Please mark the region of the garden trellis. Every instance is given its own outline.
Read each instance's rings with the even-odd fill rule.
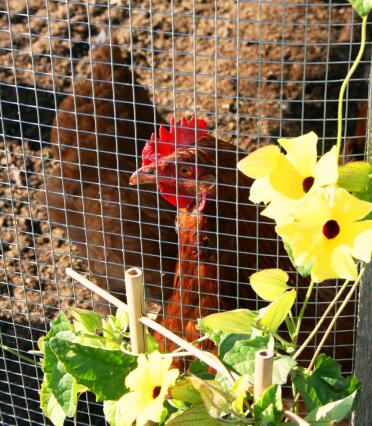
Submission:
[[[160,122],[168,122],[173,115],[178,121],[183,115],[204,118],[213,134],[248,151],[281,137],[315,130],[322,140],[322,152],[334,141],[339,85],[357,51],[360,21],[346,2],[319,1],[261,1],[213,2],[62,1],[5,0],[0,3],[1,141],[0,161],[1,281],[1,343],[24,355],[36,348],[37,340],[60,310],[72,306],[100,309],[102,303],[68,277],[64,271],[70,266],[119,296],[125,293],[124,273],[118,260],[134,254],[125,266],[147,266],[149,257],[156,257],[155,266],[144,268],[145,276],[156,276],[148,283],[147,306],[163,308],[169,283],[163,273],[163,264],[170,256],[177,260],[177,243],[166,252],[150,253],[148,244],[155,242],[160,248],[162,240],[160,217],[167,212],[161,209],[153,211],[155,226],[159,227],[156,237],[140,230],[139,223],[147,205],[129,206],[120,194],[119,152],[111,152],[112,165],[101,164],[105,157],[98,152],[100,132],[104,137],[107,130],[96,125],[100,117],[99,102],[111,99],[96,99],[94,111],[83,112],[74,104],[73,115],[91,115],[96,126],[89,130],[95,144],[89,149],[96,161],[89,165],[91,170],[102,168],[116,177],[116,181],[108,183],[99,175],[95,193],[73,199],[85,218],[81,223],[71,228],[65,226],[72,209],[65,186],[58,192],[64,202],[58,209],[63,220],[55,220],[50,205],[41,199],[50,178],[55,176],[62,159],[54,154],[59,141],[50,137],[53,128],[58,136],[64,126],[53,120],[63,99],[70,94],[74,95],[77,83],[90,78],[94,49],[98,44],[121,48],[123,60],[119,65],[128,71],[129,80],[123,85],[133,92],[141,85],[148,94],[149,123],[142,123],[136,116],[145,105],[131,101],[132,116],[128,118],[117,117],[121,102],[115,99],[113,111],[115,147],[124,142],[118,132],[121,122],[135,123],[132,141],[135,147],[146,136],[140,136],[144,124],[157,133]],[[0,420],[3,424],[42,424],[46,422],[39,409],[38,391],[41,379],[40,371],[22,359],[3,351]],[[344,137],[351,142],[365,138],[367,130],[362,134],[356,134],[360,121],[359,111],[368,98],[370,75],[370,43],[365,56],[346,93]],[[338,357],[338,350],[352,346],[357,324],[357,300],[353,307],[343,315],[342,326],[336,324],[327,349],[349,369],[353,367],[354,349]],[[122,236],[128,226],[120,223],[125,208],[137,209],[138,213],[132,225],[141,231],[134,237],[140,247],[135,254]],[[79,407],[79,424],[103,424],[104,420],[94,401],[82,400]],[[322,310],[321,292],[334,289],[334,283],[317,286],[310,323],[314,325]],[[115,226],[110,228],[105,209],[109,191],[118,193],[109,203],[117,212]],[[258,265],[265,253],[260,246],[259,213],[257,209],[257,228],[254,256]],[[70,178],[70,183],[84,183],[84,167],[78,164],[79,176]],[[89,198],[94,200],[98,210],[90,211],[86,204]],[[139,167],[141,152],[137,148],[133,155]],[[236,297],[236,306],[242,306],[249,301]],[[108,244],[104,234],[113,236],[114,246]],[[300,285],[297,275],[291,274],[292,283]],[[81,145],[78,150],[83,156],[87,146]],[[92,234],[103,237],[92,242]],[[150,291],[156,287],[162,290],[156,294]],[[94,84],[89,97],[95,97]],[[217,209],[216,214],[222,216],[224,212]]]

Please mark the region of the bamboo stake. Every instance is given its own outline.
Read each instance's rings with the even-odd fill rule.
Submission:
[[[288,410],[284,412],[285,417],[289,420],[295,423],[296,425],[301,426],[312,426],[308,422],[300,417],[296,414],[291,411]]]
[[[164,327],[147,317],[141,317],[140,322],[148,327],[158,332],[184,349],[203,361],[210,367],[221,373],[228,377],[230,381],[234,382],[236,378],[234,375],[230,374],[226,367],[222,364],[218,358],[212,354],[202,351],[173,333]],[[70,268],[66,268],[66,274],[68,275],[115,306],[128,312],[128,306],[124,303],[106,291],[89,281],[89,280]]]
[[[202,351],[195,347],[190,343],[184,340],[175,334],[159,324],[152,320],[148,318],[142,316],[141,322],[153,330],[157,331],[167,338],[175,343],[182,348],[189,352],[194,356],[198,358],[217,371],[225,375],[234,383],[235,379],[230,373],[225,366],[221,363],[217,357],[210,353]]]
[[[273,364],[274,352],[264,349],[259,351],[255,355],[255,366],[254,389],[254,401],[258,401],[260,397],[266,388],[272,385],[272,380]]]
[[[130,335],[132,351],[137,354],[147,352],[147,341],[145,328],[139,319],[145,314],[143,283],[143,275],[141,269],[137,268],[130,268],[125,273],[125,281],[127,300],[128,312]]]
[[[87,288],[118,308],[122,309],[126,312],[128,312],[128,306],[123,302],[116,298],[106,291],[72,269],[70,268],[66,268],[66,274],[77,281],[85,287]]]

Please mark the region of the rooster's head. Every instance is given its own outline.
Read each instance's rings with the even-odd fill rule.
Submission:
[[[183,116],[178,124],[172,117],[169,130],[164,126],[160,126],[159,138],[153,133],[150,140],[146,143],[142,153],[142,167],[131,176],[129,183],[133,185],[149,183],[157,183],[159,191],[162,197],[174,206],[180,208],[186,208],[192,206],[198,200],[199,211],[204,209],[208,195],[214,191],[215,181],[215,165],[206,158],[200,158],[198,151],[198,141],[209,132],[207,124],[203,119],[196,119],[192,117],[189,121]]]

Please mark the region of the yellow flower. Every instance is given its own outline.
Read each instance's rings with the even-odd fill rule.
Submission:
[[[298,204],[293,214],[294,221],[292,223],[276,227],[276,232],[291,246],[296,266],[312,265],[311,277],[316,282],[321,282],[327,279],[339,278],[355,280],[357,276],[357,269],[353,257],[367,262],[371,259],[372,243],[372,220],[361,221],[372,209],[372,204],[354,197],[342,188],[335,188],[331,190],[319,190],[310,195]]]
[[[172,362],[172,357],[165,357],[156,351],[146,356],[142,354],[138,356],[138,366],[126,377],[125,384],[131,391],[121,397],[117,405],[117,409],[121,412],[116,415],[121,419],[125,419],[121,426],[130,426],[136,421],[137,426],[145,425],[149,421],[158,422],[160,421],[164,400],[168,392],[169,387],[174,385],[179,373],[179,369],[169,369]]]
[[[318,138],[314,132],[309,133],[292,139],[279,139],[278,143],[285,150],[286,154],[281,153],[278,147],[273,145],[266,146],[257,150],[239,162],[238,167],[241,172],[252,178],[256,179],[251,188],[249,199],[255,203],[272,203],[261,213],[265,216],[275,219],[278,224],[284,224],[290,221],[290,215],[297,202],[318,189],[325,186],[335,184],[338,178],[338,170],[336,148],[334,147],[317,161],[317,151],[316,147]]]

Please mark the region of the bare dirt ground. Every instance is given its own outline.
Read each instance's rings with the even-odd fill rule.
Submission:
[[[37,193],[43,189],[44,175],[51,168],[50,131],[56,108],[65,95],[71,92],[72,77],[83,78],[89,65],[89,48],[101,31],[111,34],[126,53],[126,61],[133,66],[140,83],[148,88],[159,111],[168,119],[174,114],[178,117],[195,113],[206,118],[212,130],[220,137],[248,150],[281,136],[293,135],[313,129],[329,144],[335,131],[336,102],[340,81],[347,71],[350,58],[355,56],[355,49],[350,49],[350,43],[358,40],[358,27],[351,27],[352,13],[346,2],[330,2],[318,0],[289,2],[241,2],[238,8],[235,2],[197,0],[193,2],[131,1],[117,0],[109,9],[103,0],[87,2],[80,1],[0,0],[0,63],[1,127],[4,136],[0,144],[0,310],[3,323],[32,324],[41,329],[62,308],[76,304],[84,308],[92,305],[90,293],[66,279],[64,271],[67,265],[82,271],[87,270],[86,260],[79,257],[74,246],[66,242],[66,235],[56,226],[49,226],[46,208],[38,204]],[[349,90],[347,134],[353,134],[358,109],[362,100],[367,98],[367,74],[369,57],[366,58]],[[14,347],[12,327],[4,325],[3,334]],[[35,336],[26,335],[18,341],[28,350]],[[28,413],[23,424],[32,424]]]

